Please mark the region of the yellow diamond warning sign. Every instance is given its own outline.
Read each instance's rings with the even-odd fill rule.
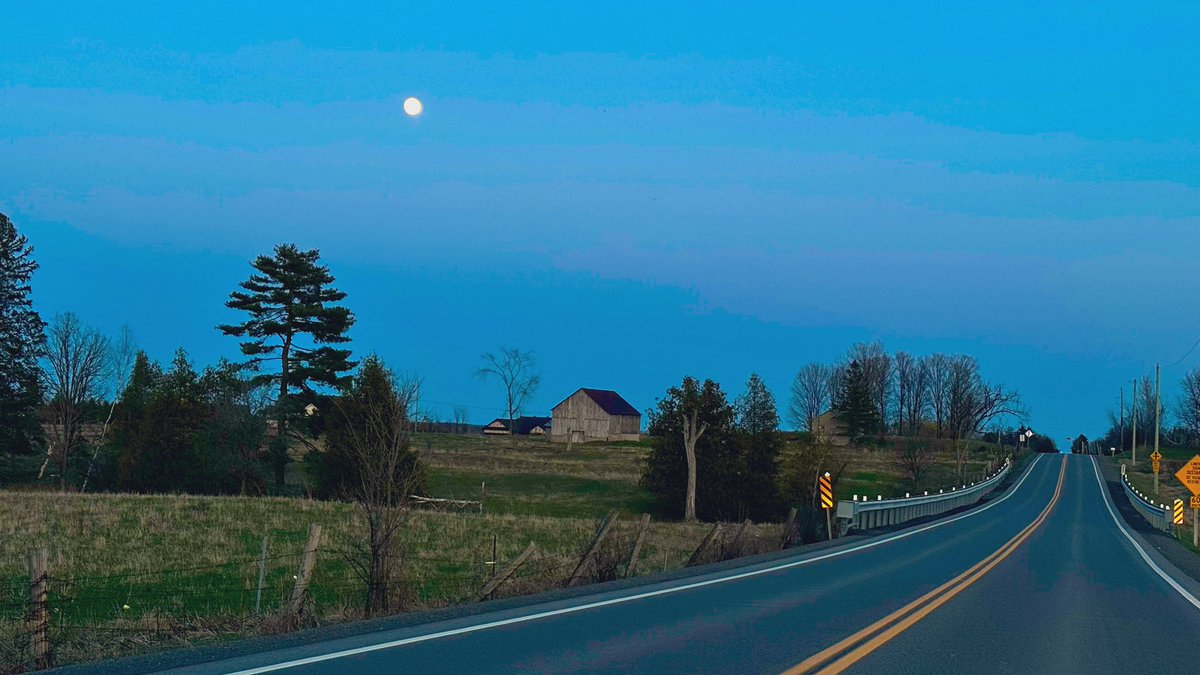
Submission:
[[[1177,479],[1195,495],[1200,495],[1200,455],[1197,455],[1187,462],[1175,475]]]
[[[1153,461],[1158,462],[1162,457],[1161,453],[1157,450],[1153,451],[1150,456]]]

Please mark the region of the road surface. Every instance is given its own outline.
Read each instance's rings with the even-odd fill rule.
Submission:
[[[872,672],[1176,672],[1195,663],[1200,625],[1200,587],[1156,556],[1117,520],[1091,456],[1041,456],[1003,496],[953,517],[840,547],[696,577],[247,656],[178,669],[179,673],[293,673],[390,672],[440,673],[587,672],[707,673]]]

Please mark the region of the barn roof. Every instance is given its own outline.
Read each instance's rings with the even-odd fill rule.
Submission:
[[[513,420],[516,435],[529,435],[534,428],[539,427],[547,427],[551,421],[551,417],[529,416],[521,416]],[[486,426],[490,427],[507,429],[509,420],[506,418],[497,418]]]
[[[614,391],[609,390],[582,388],[577,392],[584,392],[609,415],[620,416],[640,416],[640,412]]]

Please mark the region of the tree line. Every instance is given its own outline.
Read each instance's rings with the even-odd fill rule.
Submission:
[[[1121,406],[1107,409],[1108,428],[1102,435],[1090,441],[1082,436],[1076,438],[1072,446],[1078,445],[1081,437],[1085,441],[1080,447],[1082,452],[1107,453],[1112,449],[1131,449],[1133,441],[1133,430],[1136,425],[1139,446],[1152,442],[1156,421],[1156,407],[1162,406],[1158,409],[1162,443],[1175,446],[1200,446],[1200,364],[1178,377],[1176,392],[1164,394],[1159,402],[1153,376],[1148,374],[1136,379],[1129,390],[1123,392]]]
[[[360,449],[379,434],[378,410],[386,410],[394,444],[385,450],[396,459],[396,476],[410,494],[423,491],[424,475],[408,445],[419,393],[419,379],[396,377],[380,359],[371,355],[358,365],[344,346],[354,318],[318,253],[283,244],[252,261],[252,274],[231,293],[226,306],[243,314],[243,322],[216,327],[223,333],[237,338],[244,360],[197,368],[183,348],[164,366],[138,350],[128,327],[111,339],[68,311],[44,322],[32,306],[30,280],[38,268],[30,243],[7,217],[0,213],[0,482],[22,478],[18,466],[37,469],[31,478],[55,482],[63,489],[224,494],[263,494],[283,491],[291,447],[319,449],[307,467],[313,496],[346,497],[363,493],[363,475],[378,475]]]
[[[970,441],[1004,418],[1019,420],[1026,416],[1019,393],[1001,384],[986,382],[973,356],[935,354],[916,358],[904,351],[889,355],[879,342],[852,345],[843,359],[834,364],[811,363],[802,367],[793,380],[787,414],[792,425],[803,432],[789,435],[782,431],[774,397],[757,373],[750,376],[743,391],[732,403],[716,381],[687,377],[666,392],[649,414],[648,430],[653,444],[640,482],[674,515],[689,520],[777,520],[793,505],[812,512],[817,502],[817,477],[827,471],[836,479],[846,466],[844,450],[832,441],[840,433],[848,444],[886,446],[913,481],[919,481],[934,460],[937,448],[952,448],[957,476],[963,478]],[[996,441],[1039,451],[1054,451],[1053,441],[1022,428],[997,431]]]

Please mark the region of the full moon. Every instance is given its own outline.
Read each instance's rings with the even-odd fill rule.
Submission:
[[[403,108],[406,114],[411,117],[415,117],[421,114],[423,110],[423,105],[420,100],[414,97],[407,97],[403,103]]]

